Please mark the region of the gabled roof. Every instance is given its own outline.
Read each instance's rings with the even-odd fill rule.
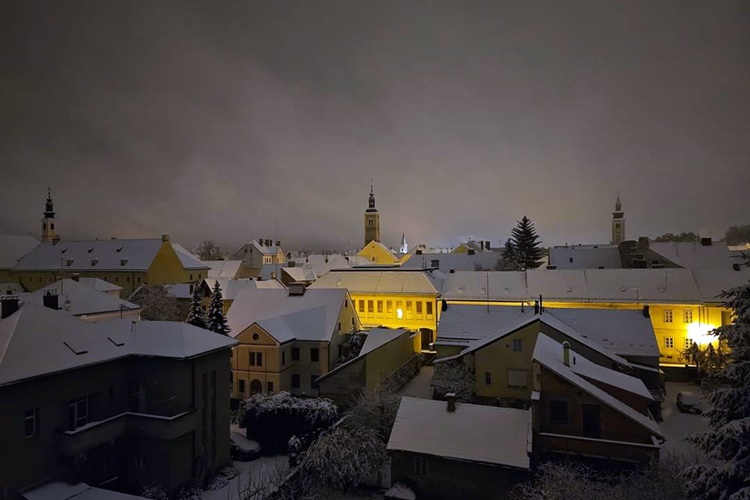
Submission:
[[[338,317],[348,295],[346,289],[307,289],[303,295],[290,295],[287,289],[264,289],[244,288],[235,298],[227,314],[227,320],[230,327],[232,336],[238,336],[255,322],[281,343],[295,338],[299,340],[329,340],[337,326]]]
[[[750,269],[744,267],[741,271],[737,271],[730,269],[693,269],[692,272],[700,295],[703,302],[708,303],[722,303],[725,299],[719,297],[722,291],[727,291],[733,288],[747,284],[750,280]]]
[[[265,245],[265,239],[259,240],[255,239],[245,244],[235,253],[235,257],[236,256],[242,255],[242,250],[247,247],[252,247],[252,250],[255,252],[266,255],[275,255],[277,252],[277,248],[273,245],[274,241],[271,240],[272,245]],[[281,249],[280,245],[278,248]]]
[[[659,437],[663,437],[657,423],[608,393],[583,378],[572,368],[563,363],[563,350],[561,345],[543,334],[539,334],[533,355],[533,360],[621,414],[627,417]],[[600,371],[594,372],[593,370],[588,372],[593,378],[604,376],[603,382],[623,389],[632,392],[636,383],[630,380],[625,381],[622,375],[610,369],[606,375]],[[583,356],[577,355],[571,348],[570,356],[571,362],[576,356],[576,364]],[[586,372],[585,367],[577,371]]]
[[[29,303],[21,303],[18,311],[0,321],[0,386],[31,378],[82,367],[128,356],[151,356],[178,359],[187,359],[234,346],[238,343],[232,338],[180,322],[150,321],[133,322],[127,318],[95,323],[90,323],[48,308]]]
[[[455,412],[447,412],[447,402],[414,398],[403,396],[401,401],[387,446],[388,450],[410,452],[466,461],[525,469],[530,468],[529,455],[531,448],[531,411],[525,410],[457,403]]]
[[[544,314],[529,316],[522,316],[513,321],[507,323],[498,329],[493,333],[475,341],[470,342],[466,348],[456,355],[438,359],[434,362],[441,362],[455,359],[476,351],[517,331],[527,326],[537,323],[542,323],[552,328],[571,339],[583,344],[618,364],[625,366],[629,366],[629,362],[625,359],[603,346],[583,335],[571,326],[545,311]],[[440,334],[438,329],[438,339]],[[542,334],[540,330],[539,335]]]
[[[139,305],[126,301],[102,291],[98,291],[90,287],[70,279],[64,279],[51,284],[33,292],[21,295],[21,300],[43,306],[43,296],[51,291],[58,295],[58,306],[62,312],[76,316],[91,315],[140,309]],[[70,307],[66,309],[64,305],[69,302]]]
[[[98,278],[86,277],[81,277],[77,279],[81,285],[86,286],[100,292],[118,292],[122,290],[122,287],[119,286]]]
[[[611,269],[615,269],[622,268],[620,254],[618,245],[604,245],[593,244],[589,245],[555,246],[550,249],[549,264],[557,267],[557,269],[596,269],[600,268]]]
[[[301,267],[287,267],[281,268],[282,272],[287,274],[292,280],[302,282],[310,281],[311,282],[316,280],[317,276],[312,268],[303,266]]]
[[[495,270],[497,266],[500,255],[494,252],[479,252],[472,255],[465,253],[430,253],[414,254],[402,264],[402,268],[413,269],[438,268],[444,273],[449,273],[451,269],[458,271]]]
[[[731,269],[734,261],[728,246],[723,242],[714,242],[710,245],[704,245],[697,241],[695,242],[649,242],[649,248],[653,251],[677,265],[689,269]]]
[[[164,242],[161,238],[155,239],[129,239],[62,241],[55,243],[41,243],[26,255],[15,265],[14,270],[23,271],[137,271],[144,272],[148,270]],[[172,243],[172,247],[185,269],[207,270],[208,267],[178,244]]]
[[[30,236],[24,235],[0,235],[0,269],[10,269],[14,267],[19,259],[28,253],[41,243],[38,240]]]
[[[229,280],[225,279],[213,280],[206,280],[206,281],[213,291],[215,280],[219,282],[224,300],[234,300],[239,292],[246,288],[261,289],[285,289],[284,285],[277,280],[264,280],[260,281],[249,278],[242,278],[238,279],[233,279]]]
[[[207,278],[211,280],[230,279],[235,279],[242,264],[242,260],[211,260],[202,262],[211,268],[208,271]]]
[[[353,293],[425,294],[438,295],[440,283],[428,271],[414,270],[362,270],[335,270],[318,279],[310,288],[314,289],[327,288],[344,288]]]

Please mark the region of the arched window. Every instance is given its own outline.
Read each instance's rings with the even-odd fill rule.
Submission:
[[[255,379],[251,381],[250,386],[250,392],[251,394],[262,393],[263,391],[263,386],[261,381],[257,379]]]

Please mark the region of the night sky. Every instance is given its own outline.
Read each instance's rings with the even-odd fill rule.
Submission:
[[[468,236],[500,242],[524,213],[535,222],[544,244],[608,242],[615,197],[620,192],[631,238],[686,230],[720,238],[728,225],[750,223],[750,1],[652,1],[366,1],[69,1],[4,0],[0,14],[0,233],[38,234],[47,186],[52,187],[62,238],[157,237],[164,232],[189,247],[208,237],[233,251],[244,241],[261,236],[281,240],[289,247],[330,248],[361,245],[370,179],[374,181],[384,244],[396,246],[403,230],[411,244],[451,245]]]

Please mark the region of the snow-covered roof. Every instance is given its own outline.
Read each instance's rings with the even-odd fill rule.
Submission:
[[[440,286],[432,272],[419,270],[384,270],[380,269],[366,270],[334,270],[319,279],[309,287],[313,289],[330,288],[342,288],[347,289],[352,293],[424,294],[435,295],[439,294]]]
[[[504,325],[492,334],[478,340],[470,342],[466,348],[456,355],[438,359],[434,362],[439,362],[446,361],[457,358],[476,351],[525,327],[534,324],[535,322],[542,323],[575,341],[585,345],[591,349],[608,358],[612,361],[620,365],[629,366],[629,362],[612,351],[593,340],[583,335],[574,328],[547,312],[543,314],[527,317],[523,316]]]
[[[409,331],[404,329],[372,328],[369,331],[359,354],[360,357],[364,356],[390,342],[400,337]]]
[[[194,285],[193,283],[173,283],[162,285],[169,295],[175,298],[180,299],[191,299],[193,295]]]
[[[14,267],[20,258],[28,253],[41,243],[38,240],[30,236],[24,235],[0,235],[0,269],[9,269]]]
[[[457,272],[448,274],[441,295],[448,300],[465,300],[472,301],[485,300],[515,302],[536,300],[541,294],[545,300],[553,301],[640,303],[701,303],[701,297],[690,269],[591,269],[569,270],[535,270],[523,272]]]
[[[725,300],[719,297],[722,291],[727,291],[733,288],[747,284],[750,280],[750,269],[744,267],[741,271],[737,271],[730,269],[693,269],[692,272],[700,295],[703,302],[710,303],[720,303]]]
[[[80,284],[101,292],[118,292],[122,290],[122,287],[119,286],[98,278],[86,277],[81,277],[77,279]]]
[[[285,267],[281,270],[286,273],[292,280],[302,282],[310,281],[311,282],[316,280],[317,276],[312,268],[304,266],[298,267]]]
[[[20,294],[25,292],[25,290],[21,284],[13,282],[6,282],[4,283],[0,283],[0,294],[15,295]]]
[[[530,467],[529,456],[532,438],[531,425],[531,411],[524,410],[458,403],[454,412],[447,412],[447,402],[421,399],[404,396],[401,401],[387,446],[387,450],[411,452],[461,460],[526,469]]]
[[[704,245],[697,241],[695,242],[649,242],[649,248],[670,261],[679,266],[690,269],[731,269],[734,261],[728,246],[723,242],[714,242],[710,245]]]
[[[266,255],[275,255],[277,251],[277,248],[274,244],[276,242],[272,240],[262,239],[255,239],[245,244],[235,253],[235,257],[243,254],[243,250],[247,247],[251,247],[252,251]],[[270,241],[271,245],[266,245],[266,241]]]
[[[146,271],[151,265],[164,242],[162,238],[152,239],[120,239],[102,240],[60,241],[56,243],[41,243],[22,258],[15,266],[15,270],[42,271],[46,270],[83,271]],[[171,243],[173,249],[185,269],[208,269],[208,267],[178,244]]]
[[[141,499],[144,497],[131,495],[109,490],[93,487],[83,483],[70,484],[62,481],[55,481],[25,492],[21,495],[27,500],[132,500]]]
[[[43,306],[43,298],[45,294],[52,292],[58,295],[58,306],[62,312],[75,316],[79,316],[140,309],[139,305],[126,301],[102,291],[98,291],[90,287],[70,279],[63,279],[39,289],[34,292],[21,295],[21,300]],[[64,307],[69,302],[70,308]]]
[[[103,362],[127,356],[150,356],[181,359],[188,359],[221,349],[230,348],[238,343],[232,338],[184,323],[161,321],[146,321],[134,322],[129,319],[116,319],[104,322],[89,323],[56,310],[25,302],[20,304],[19,310],[0,321],[0,386],[31,378]]]
[[[249,278],[241,278],[239,279],[229,279],[207,280],[206,281],[212,290],[216,281],[219,282],[224,300],[234,300],[239,292],[245,288],[262,289],[283,289],[285,288],[283,284],[277,280],[264,280],[260,281]]]
[[[346,289],[307,289],[303,295],[290,295],[287,289],[268,289],[246,288],[237,294],[227,314],[227,320],[233,336],[237,336],[255,322],[281,343],[294,339],[303,340],[329,340],[337,326],[338,317],[348,295]],[[350,302],[348,307],[353,307]]]
[[[211,260],[202,262],[210,267],[209,268],[207,276],[209,280],[226,279],[235,279],[242,264],[242,260]]]
[[[651,321],[643,315],[641,311],[627,310],[575,308],[545,308],[543,318],[554,317],[575,329],[581,337],[589,339],[621,356],[659,356],[659,350]],[[449,304],[447,310],[441,313],[437,334],[438,343],[458,341],[458,345],[479,340],[498,333],[521,318],[531,318],[535,316],[533,307],[525,306],[522,311],[521,306],[453,304]]]
[[[458,271],[492,270],[496,269],[500,255],[494,252],[488,252],[486,251],[473,254],[463,253],[431,253],[413,254],[407,261],[402,264],[401,268],[412,269],[437,268],[444,273],[449,273],[451,269]]]
[[[642,393],[645,388],[637,387],[638,383],[643,384],[640,380],[602,367],[595,368],[585,362],[583,368],[576,368],[564,365],[562,345],[545,335],[539,334],[537,340],[532,359],[593,397],[652,432],[655,436],[662,437],[662,434],[656,422],[583,378],[582,374],[591,378],[595,378],[609,385],[631,392]],[[578,354],[571,347],[570,354],[570,363],[579,364],[584,357]]]
[[[560,269],[596,269],[600,268],[611,269],[622,268],[618,245],[605,245],[591,244],[589,245],[555,246],[550,249],[549,261],[549,265],[553,265]]]
[[[304,257],[299,257],[292,259],[294,266],[290,266],[291,262],[287,264],[287,267],[303,267],[312,270],[317,277],[323,276],[333,269],[341,269],[350,268],[354,266],[367,266],[372,264],[367,258],[358,256],[347,256],[339,254],[311,254]]]

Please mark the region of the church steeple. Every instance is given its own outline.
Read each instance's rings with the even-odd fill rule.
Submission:
[[[51,242],[59,239],[55,227],[55,215],[50,187],[48,190],[48,194],[43,215],[44,217],[42,221],[42,233],[41,238],[42,242]]]
[[[408,244],[405,237],[405,233],[406,232],[402,233],[402,238],[400,248],[400,254],[404,254],[408,253]]]
[[[365,212],[364,217],[364,247],[372,241],[380,242],[380,233],[379,214],[375,206],[375,196],[372,181],[368,202],[368,207]]]
[[[612,235],[611,244],[618,244],[625,241],[625,221],[620,198],[618,193],[615,206],[615,210],[612,214]]]

